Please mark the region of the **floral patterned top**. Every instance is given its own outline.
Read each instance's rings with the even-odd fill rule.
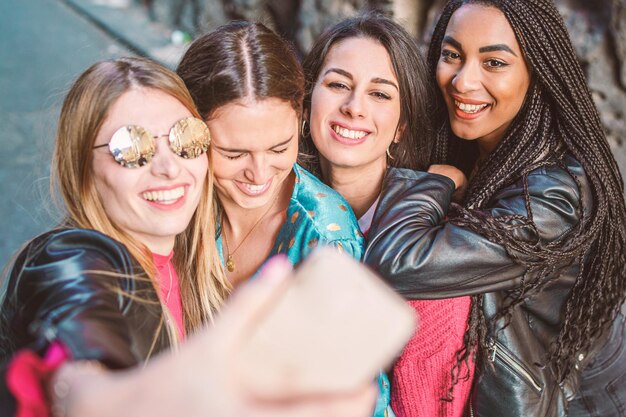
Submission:
[[[294,164],[295,182],[290,202],[287,211],[287,220],[281,227],[270,253],[270,257],[277,254],[285,254],[293,265],[297,265],[318,245],[332,245],[360,260],[362,259],[364,239],[359,229],[356,218],[350,206],[339,193],[326,185],[313,175],[297,164]],[[389,405],[390,399],[389,381],[385,373],[380,373],[378,380],[380,391],[373,417],[394,417]],[[220,233],[217,238],[217,247],[223,263],[222,238]]]

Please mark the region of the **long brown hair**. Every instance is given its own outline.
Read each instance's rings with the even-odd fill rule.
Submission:
[[[302,103],[304,92],[304,80],[301,68],[292,46],[261,23],[254,23],[243,21],[235,21],[220,27],[215,30],[200,37],[193,42],[183,57],[176,71],[188,88],[204,120],[208,120],[217,109],[227,104],[249,98],[255,100],[275,98],[289,103],[299,117],[302,113]]]
[[[134,88],[149,88],[159,90],[175,98],[195,116],[200,117],[183,82],[173,72],[150,60],[139,58],[121,58],[97,63],[80,75],[65,98],[59,120],[52,166],[52,188],[60,191],[67,214],[66,225],[97,230],[123,243],[156,287],[155,276],[156,271],[151,254],[147,247],[122,230],[108,218],[94,184],[92,171],[93,147],[97,134],[105,120],[110,108],[121,95]],[[220,308],[231,288],[224,275],[215,244],[215,210],[213,200],[213,180],[209,171],[199,205],[187,229],[176,237],[173,262],[179,277],[185,327],[189,333],[205,322],[212,321],[215,312]],[[176,332],[170,327],[169,333],[174,342]]]
[[[344,20],[328,29],[318,38],[303,62],[305,84],[304,112],[310,114],[312,93],[324,64],[327,54],[336,43],[349,38],[369,38],[381,44],[387,51],[395,74],[398,80],[401,100],[401,111],[399,123],[400,133],[399,142],[391,145],[389,149],[391,156],[388,161],[389,165],[396,167],[424,170],[429,166],[432,143],[431,105],[434,100],[434,94],[425,61],[420,52],[416,41],[408,32],[392,19],[378,12],[368,12],[358,16]],[[314,144],[309,131],[302,132],[301,145],[302,162],[305,167],[320,177],[319,154]]]
[[[427,61],[434,80],[442,42],[450,18],[457,9],[466,4],[478,4],[499,9],[511,25],[532,75],[532,80],[522,108],[498,146],[480,166],[469,186],[464,202],[449,214],[449,221],[471,229],[504,246],[509,254],[524,253],[531,261],[513,259],[539,273],[538,279],[524,283],[508,305],[502,306],[493,319],[487,321],[479,307],[482,301],[480,296],[474,296],[469,328],[476,333],[467,335],[466,344],[484,342],[483,332],[490,332],[496,319],[509,317],[512,309],[525,300],[531,291],[539,291],[549,283],[547,278],[562,266],[578,261],[581,268],[567,300],[558,337],[553,343],[548,360],[555,367],[558,379],[564,379],[575,365],[575,352],[587,350],[616,315],[626,296],[626,212],[623,181],[604,134],[599,117],[561,16],[550,0],[450,0],[445,7],[433,33]],[[539,167],[549,165],[563,165],[562,158],[565,153],[571,154],[581,163],[591,189],[592,205],[580,200],[584,217],[565,239],[550,243],[549,247],[521,241],[509,227],[491,216],[485,216],[483,208],[488,207],[495,193]],[[442,97],[438,94],[440,109],[435,151],[437,162],[453,164],[468,170],[476,161],[475,143],[457,138],[451,131]],[[527,220],[529,227],[536,227],[531,216]],[[528,203],[530,198],[526,189],[525,198]]]

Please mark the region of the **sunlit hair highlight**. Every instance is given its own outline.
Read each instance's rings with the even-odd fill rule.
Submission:
[[[109,109],[123,94],[133,89],[155,89],[174,97],[196,117],[200,116],[182,81],[171,71],[152,61],[141,58],[121,58],[96,63],[79,76],[64,100],[58,125],[52,168],[52,189],[60,191],[67,214],[65,222],[67,226],[97,230],[124,244],[157,289],[155,278],[156,270],[151,253],[145,245],[135,239],[111,221],[105,211],[93,179],[93,147],[97,135],[107,116]],[[209,171],[202,193],[199,205],[187,229],[176,237],[173,262],[179,277],[185,329],[189,332],[195,331],[203,323],[212,321],[215,313],[228,295],[231,287],[224,275],[215,244],[215,209],[213,201],[213,179]],[[170,319],[166,323],[171,340],[175,342],[177,333]]]

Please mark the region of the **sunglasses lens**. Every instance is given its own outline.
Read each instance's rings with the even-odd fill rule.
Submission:
[[[143,128],[139,126],[134,126],[125,126],[116,131],[109,142],[109,149],[115,160],[123,166],[130,168],[135,168],[140,167],[150,162],[155,152],[155,147],[152,136]]]
[[[172,128],[169,136],[170,146],[172,151],[181,157],[189,159],[196,158],[206,152],[209,146],[210,140],[210,134],[207,126],[203,121],[193,117],[189,117],[179,120]]]

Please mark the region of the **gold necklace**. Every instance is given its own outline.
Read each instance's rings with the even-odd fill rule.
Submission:
[[[279,191],[272,202],[269,207],[257,221],[256,221],[248,232],[235,248],[232,252],[230,252],[227,239],[226,237],[225,224],[222,217],[222,227],[223,231],[222,235],[226,249],[227,255],[225,264],[228,271],[230,272],[234,272],[236,266],[233,257],[235,253],[242,245],[260,223],[270,211],[274,205],[280,195],[280,191]]]

